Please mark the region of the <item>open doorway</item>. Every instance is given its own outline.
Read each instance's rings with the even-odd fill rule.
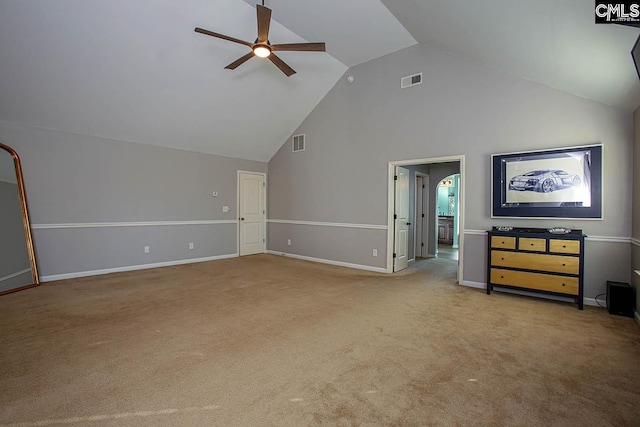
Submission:
[[[452,174],[439,181],[436,187],[437,194],[435,208],[435,213],[438,219],[437,224],[438,236],[436,242],[436,256],[440,258],[458,259],[459,251],[459,182],[460,174]]]
[[[458,221],[454,227],[457,243],[456,249],[458,261],[457,279],[458,283],[462,282],[463,268],[464,235],[460,231],[464,229],[464,155],[396,161],[389,162],[388,168],[388,225],[387,248],[387,272],[399,271],[404,267],[401,263],[396,266],[394,254],[403,253],[406,244],[406,257],[409,263],[425,258],[433,258],[437,256],[438,244],[437,185],[445,178],[452,175],[458,175],[458,187],[456,213]],[[409,178],[408,199],[408,219],[402,223],[403,227],[398,227],[397,211],[403,212],[402,208],[398,203],[405,204],[404,197],[398,198],[396,193],[398,167],[408,171]],[[425,185],[424,191],[420,191],[419,185]]]

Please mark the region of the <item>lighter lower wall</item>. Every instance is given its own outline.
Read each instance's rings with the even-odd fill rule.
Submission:
[[[268,247],[271,252],[276,253],[294,254],[309,258],[347,263],[354,267],[381,269],[386,271],[386,226],[364,224],[323,223],[270,220],[268,224]],[[373,249],[377,249],[377,256],[373,256]],[[334,242],[340,242],[339,246]],[[287,244],[290,239],[291,245]]]
[[[0,121],[0,141],[14,148],[21,157],[37,259],[41,276],[44,281],[50,280],[237,256],[237,170],[267,172],[266,163],[184,151],[92,136],[24,126]],[[223,212],[223,206],[229,206],[229,212]],[[189,250],[189,243],[194,243],[194,249]],[[144,252],[144,246],[149,246],[149,253]]]
[[[235,220],[228,222],[217,222],[174,225],[170,223],[144,224],[109,223],[97,225],[85,224],[58,224],[52,225],[34,224],[35,243],[38,253],[47,255],[39,257],[39,267],[44,281],[98,274],[105,272],[122,271],[135,267],[142,268],[149,265],[169,265],[173,262],[182,263],[189,260],[208,259],[214,257],[237,256],[237,225]],[[149,246],[149,253],[144,252],[144,246]],[[189,243],[193,243],[194,249],[189,249]]]

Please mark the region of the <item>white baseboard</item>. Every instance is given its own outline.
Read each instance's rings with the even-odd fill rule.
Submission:
[[[555,300],[569,302],[573,302],[573,298],[550,295],[513,289],[505,288],[500,288],[495,290],[499,292],[503,291],[509,293],[519,294],[522,295],[540,297]],[[482,282],[478,282],[463,280],[461,285],[473,288],[486,289],[486,283]],[[583,298],[583,304],[590,306],[601,307],[594,298]],[[637,319],[640,325],[640,318],[636,312]]]
[[[595,298],[583,298],[584,305],[593,306],[602,308],[606,308],[606,305],[604,306],[599,305]]]
[[[465,280],[463,280],[461,284],[463,286],[474,288],[482,289],[486,289],[486,283],[482,282],[477,282]]]
[[[375,272],[383,273],[387,273],[386,268],[363,265],[331,260],[317,258],[287,253],[279,251],[268,250],[267,253],[275,255],[278,255],[308,261],[321,263],[350,268]]]
[[[218,260],[238,257],[237,253],[232,254],[227,254],[223,255],[200,258],[180,260],[155,263],[129,266],[105,269],[61,274],[55,275],[41,276],[39,281],[44,282],[92,276],[120,272],[124,272],[140,270],[163,267],[195,263]]]

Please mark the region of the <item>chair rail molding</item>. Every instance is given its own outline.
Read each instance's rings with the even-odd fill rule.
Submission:
[[[327,222],[309,221],[293,220],[271,219],[267,219],[267,223],[287,224],[300,225],[320,226],[329,227],[353,228],[372,229],[383,230],[387,230],[388,226],[387,225],[365,224],[347,223]]]
[[[238,220],[197,220],[193,221],[151,221],[129,222],[111,222],[89,223],[63,223],[41,224],[32,224],[32,229],[59,229],[82,228],[95,228],[118,227],[135,227],[158,226],[170,226],[193,225],[231,224],[237,224]]]

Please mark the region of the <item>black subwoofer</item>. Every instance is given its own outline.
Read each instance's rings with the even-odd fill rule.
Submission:
[[[628,283],[607,281],[607,309],[610,314],[630,317],[634,317],[634,311],[635,301],[634,290]]]

